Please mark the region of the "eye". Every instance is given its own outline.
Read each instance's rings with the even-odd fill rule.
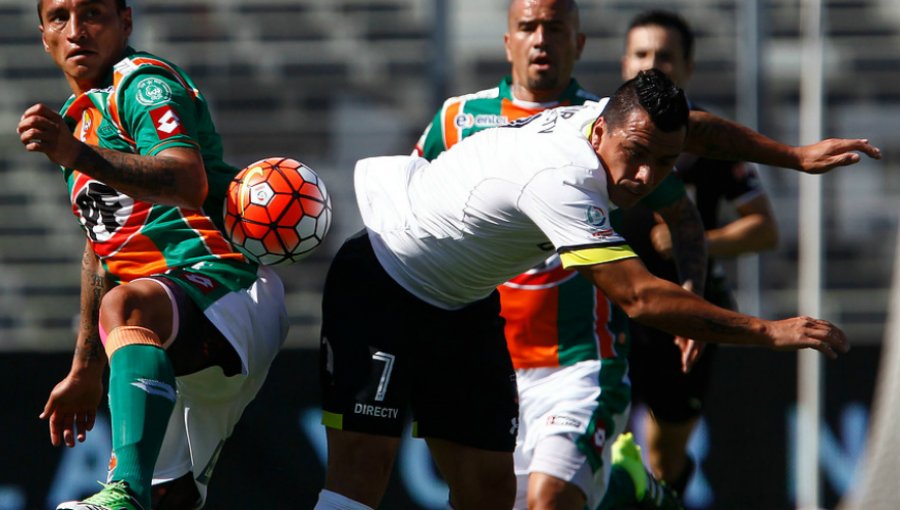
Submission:
[[[65,22],[68,16],[60,11],[52,11],[45,16],[46,21],[51,24],[57,25]]]

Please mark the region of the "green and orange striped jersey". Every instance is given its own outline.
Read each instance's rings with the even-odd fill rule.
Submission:
[[[551,107],[569,105],[580,105],[587,101],[598,101],[598,97],[585,90],[573,79],[557,101],[550,103],[530,103],[521,101],[514,98],[511,91],[511,77],[507,76],[494,88],[447,99],[417,143],[416,148],[418,155],[430,160],[463,139],[481,130],[506,124],[511,121],[533,115]]]
[[[588,360],[604,360],[604,365],[616,366],[616,373],[624,371],[627,348],[627,316],[607,299],[605,295],[574,270],[563,268],[559,256],[555,255],[543,264],[505,283],[498,288],[501,298],[501,314],[506,321],[505,332],[514,368],[530,368],[564,366]],[[447,99],[423,133],[416,145],[415,152],[430,161],[463,139],[479,131],[503,125],[557,106],[578,105],[597,100],[597,96],[585,90],[573,79],[556,102],[535,104],[522,102],[514,98],[511,91],[511,77],[506,76],[497,87]],[[685,195],[684,184],[670,175],[642,202],[655,210],[670,205]],[[614,228],[619,219],[620,211],[614,209],[609,216]]]
[[[228,183],[239,170],[223,162],[221,140],[213,125],[206,101],[186,74],[174,65],[147,53],[136,52],[129,48],[124,59],[116,64],[105,88],[98,88],[70,98],[60,111],[76,137],[90,145],[132,154],[152,156],[172,147],[192,147],[201,152],[208,178],[209,192],[202,210],[192,210],[137,200],[75,169],[62,167],[74,213],[108,274],[118,283],[128,282],[137,278],[178,269],[198,272],[211,276],[232,290],[249,285],[256,277],[256,267],[233,249],[221,231],[221,210]]]

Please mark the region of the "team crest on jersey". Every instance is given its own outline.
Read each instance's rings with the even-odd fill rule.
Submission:
[[[151,117],[154,123],[154,126],[160,139],[164,139],[181,134],[185,134],[180,119],[172,108],[168,104],[150,111]]]
[[[163,103],[172,98],[172,90],[166,82],[156,77],[150,76],[142,79],[136,85],[137,89],[136,98],[139,103],[146,106],[150,106]]]
[[[613,234],[613,230],[609,227],[608,216],[605,210],[597,206],[591,205],[586,208],[586,221],[591,227],[593,237],[605,237]]]

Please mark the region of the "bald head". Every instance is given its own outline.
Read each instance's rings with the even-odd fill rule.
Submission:
[[[578,8],[574,0],[511,0],[508,11],[508,30],[504,37],[507,58],[512,66],[513,94],[520,100],[542,102],[556,101],[571,81],[573,68],[584,47],[585,35],[580,32]]]
[[[539,5],[550,7],[559,12],[563,17],[567,17],[576,31],[580,29],[579,9],[575,0],[510,0],[508,10],[508,28],[511,30],[518,21],[522,14],[523,10]]]

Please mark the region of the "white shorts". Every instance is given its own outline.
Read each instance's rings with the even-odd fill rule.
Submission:
[[[257,280],[246,290],[228,294],[205,309],[205,314],[235,349],[242,361],[243,369],[241,374],[225,378],[221,367],[211,367],[189,375],[176,377],[177,399],[154,471],[153,484],[163,483],[192,472],[200,492],[205,502],[209,479],[225,441],[229,437],[247,405],[256,395],[265,380],[269,369],[287,334],[288,319],[284,303],[284,290],[280,279],[272,269],[260,266]]]
[[[576,442],[586,431],[601,395],[599,381],[600,361],[593,360],[562,367],[521,369],[516,370],[520,405],[520,421],[514,460],[514,468],[517,481],[516,510],[527,510],[528,476],[534,472],[546,474],[576,485],[585,493],[589,508],[595,508],[605,494],[610,470],[610,448],[603,448],[603,467],[594,473],[585,454],[579,450]],[[627,421],[628,409],[623,414],[614,414],[615,434],[621,432]],[[606,438],[606,445],[612,445],[615,436]]]

